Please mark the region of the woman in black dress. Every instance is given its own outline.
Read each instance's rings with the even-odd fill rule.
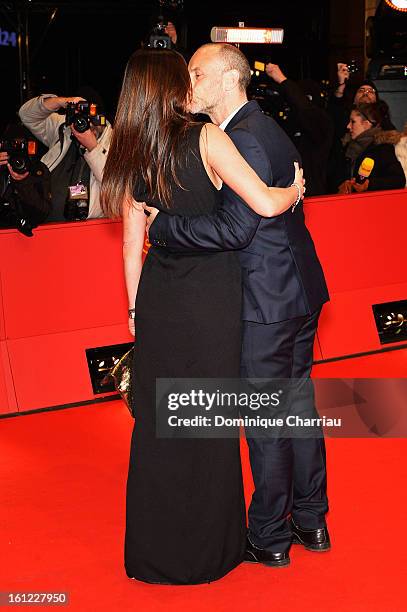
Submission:
[[[282,189],[267,188],[241,157],[228,137],[217,126],[193,123],[186,111],[190,94],[190,80],[184,59],[174,51],[150,50],[137,51],[130,59],[125,75],[117,112],[113,137],[104,173],[102,201],[107,216],[123,216],[125,273],[130,309],[134,307],[137,336],[135,346],[134,379],[135,424],[132,439],[127,491],[127,510],[125,548],[125,564],[127,575],[150,583],[193,584],[213,581],[223,576],[242,561],[246,534],[244,502],[238,439],[165,439],[155,436],[155,378],[238,378],[240,357],[240,268],[234,253],[173,254],[151,247],[142,269],[142,252],[145,234],[145,215],[135,201],[144,201],[166,209],[171,214],[198,215],[211,212],[218,204],[221,177],[258,213],[267,216],[278,214],[294,203],[298,194],[297,187]],[[297,170],[296,177],[302,195],[303,185],[301,172]]]

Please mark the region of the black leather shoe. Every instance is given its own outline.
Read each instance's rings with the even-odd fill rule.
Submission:
[[[315,529],[304,529],[297,525],[291,517],[290,522],[290,526],[293,536],[293,544],[302,544],[308,550],[315,552],[322,552],[329,551],[331,547],[330,539],[327,527]]]
[[[272,552],[264,549],[258,548],[252,544],[248,537],[247,540],[246,549],[244,561],[252,563],[261,563],[267,566],[274,567],[284,567],[289,565],[290,563],[289,553],[287,552],[280,553]]]

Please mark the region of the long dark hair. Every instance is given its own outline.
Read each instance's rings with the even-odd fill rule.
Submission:
[[[180,186],[176,173],[176,169],[181,160],[183,143],[186,132],[193,123],[185,108],[191,95],[191,83],[186,63],[183,57],[173,50],[143,49],[137,51],[131,56],[126,68],[118,105],[110,147],[105,167],[101,191],[101,203],[103,211],[107,216],[114,217],[120,216],[124,199],[132,195],[137,182],[141,179],[145,184],[148,196],[159,200],[169,207],[171,198],[170,177]]]

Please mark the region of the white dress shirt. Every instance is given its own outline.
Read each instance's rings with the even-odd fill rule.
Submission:
[[[233,111],[218,127],[224,131],[229,123],[232,119],[240,110],[246,103],[247,105],[248,100],[246,100],[246,101]]]

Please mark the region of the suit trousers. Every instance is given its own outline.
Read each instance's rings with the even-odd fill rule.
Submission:
[[[328,510],[328,503],[326,491],[326,464],[324,439],[321,431],[321,437],[295,438],[280,437],[264,438],[247,437],[251,466],[255,489],[249,509],[249,537],[254,545],[275,552],[284,552],[289,550],[291,543],[291,533],[286,519],[291,514],[295,522],[304,528],[315,529],[325,526],[325,515]],[[308,396],[307,416],[318,416],[315,408],[312,383],[309,379],[313,360],[313,347],[320,310],[309,315],[271,324],[263,324],[247,321],[243,321],[243,336],[241,370],[241,378],[256,378],[303,379],[305,387],[312,389]],[[295,414],[294,404],[289,411]]]

